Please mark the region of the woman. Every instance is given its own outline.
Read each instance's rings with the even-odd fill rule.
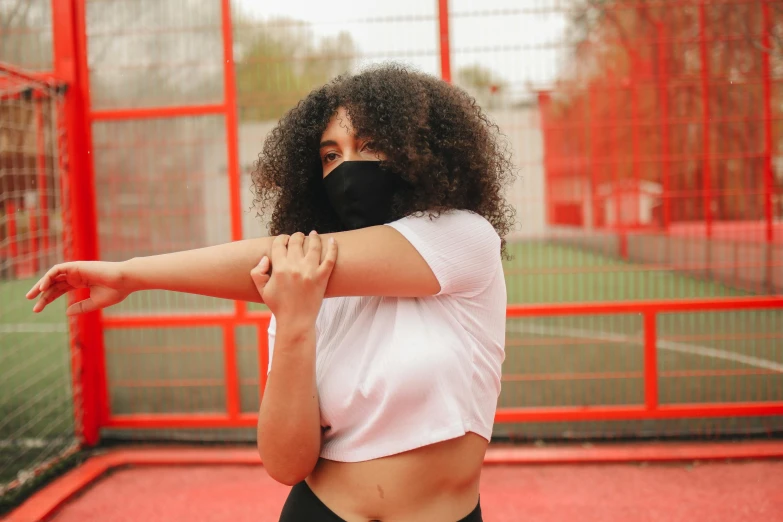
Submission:
[[[512,224],[512,212],[501,193],[512,177],[512,167],[494,127],[467,94],[444,82],[393,64],[338,78],[309,95],[282,118],[265,143],[253,180],[261,209],[271,209],[270,237],[116,263],[94,262],[67,263],[53,267],[28,294],[29,299],[40,295],[35,312],[72,288],[90,287],[90,298],[69,307],[68,313],[83,313],[115,304],[136,290],[161,289],[266,303],[274,315],[270,328],[270,370],[258,422],[258,450],[270,476],[292,487],[280,521],[480,521],[479,480],[483,458],[491,435],[504,355],[506,291],[501,262],[502,238]]]

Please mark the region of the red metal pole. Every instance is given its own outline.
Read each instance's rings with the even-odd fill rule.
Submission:
[[[73,258],[81,260],[94,260],[98,258],[96,214],[96,196],[92,164],[90,155],[92,141],[89,120],[89,75],[87,65],[87,51],[84,0],[52,0],[54,43],[54,62],[56,75],[70,84],[65,97],[65,111],[69,168],[66,174],[69,178],[70,200],[67,204],[70,211],[70,225],[73,230]],[[98,444],[101,424],[108,416],[108,408],[101,317],[99,312],[79,315],[76,320],[76,332],[72,332],[72,350],[74,359],[81,361],[81,373],[76,376],[81,392],[81,433],[84,444],[90,446]],[[86,290],[77,293],[70,301],[80,300],[90,296]]]
[[[620,142],[619,134],[619,126],[618,101],[620,90],[620,82],[616,80],[612,71],[609,71],[608,78],[608,82],[611,87],[607,87],[607,92],[610,97],[609,102],[609,126],[608,130],[609,140],[609,164],[612,188],[612,192],[614,205],[614,219],[615,217],[614,229],[618,233],[619,245],[619,254],[622,259],[628,259],[628,249],[627,238],[624,224],[622,223],[621,214],[622,201],[621,186],[618,174],[619,165],[618,154]]]
[[[711,185],[710,110],[709,70],[709,59],[706,36],[706,15],[704,2],[699,4],[699,31],[701,66],[701,85],[703,128],[703,200],[706,235],[709,239],[712,235]]]
[[[439,34],[440,57],[441,67],[441,78],[445,81],[450,83],[452,79],[451,76],[450,49],[449,11],[448,0],[438,0]]]
[[[226,132],[229,199],[231,222],[231,241],[238,241],[242,239],[242,227],[238,139],[237,97],[233,53],[233,42],[230,0],[221,0],[223,58],[224,114]],[[234,324],[229,324],[223,327],[226,398],[228,416],[232,419],[238,419],[241,413],[239,375],[238,376],[237,350]],[[235,314],[243,317],[246,313],[246,302],[234,301]]]
[[[8,73],[12,76],[22,79],[30,83],[34,83],[39,86],[51,86],[61,79],[55,71],[55,75],[31,73],[7,62],[0,61],[0,70]],[[52,0],[55,2],[59,0]]]
[[[763,171],[764,203],[767,249],[765,279],[768,285],[772,286],[773,276],[773,268],[772,243],[774,239],[773,214],[773,190],[774,184],[772,166],[773,143],[772,136],[772,112],[771,108],[772,100],[770,62],[770,51],[763,50],[762,55],[763,114],[764,136],[764,166]],[[762,48],[771,49],[769,34],[770,28],[769,6],[767,2],[762,2]]]
[[[238,374],[238,368],[236,352],[235,326],[231,323],[223,326],[224,356],[224,373],[226,397],[226,406],[228,415],[230,419],[238,419],[240,414],[240,390]]]
[[[646,311],[643,316],[644,346],[644,378],[645,400],[645,406],[648,411],[654,410],[658,408],[658,378],[657,355],[657,317],[655,311]]]
[[[38,251],[38,237],[39,233],[38,228],[38,223],[36,209],[34,208],[29,209],[28,220],[29,220],[28,227],[29,244],[30,268],[34,275],[38,270],[38,262],[39,258]]]
[[[44,255],[48,260],[49,236],[48,208],[46,170],[45,140],[43,117],[41,106],[42,102],[39,98],[35,103],[35,111],[37,143],[37,177],[38,207],[37,211],[40,216],[41,237],[40,248]],[[33,268],[34,272],[38,272],[38,257],[36,251],[33,249]]]
[[[635,227],[640,225],[640,216],[639,216],[641,205],[640,199],[641,195],[640,190],[640,167],[639,162],[641,154],[640,150],[639,123],[638,93],[636,88],[639,62],[639,58],[631,49],[629,51],[631,62],[630,82],[631,120],[632,156],[632,175],[634,183],[632,191],[634,204],[632,206],[634,213],[632,223]]]
[[[231,10],[230,0],[221,0],[222,27],[224,96],[224,109],[226,129],[227,156],[231,225],[231,241],[240,241],[243,236],[240,192],[241,188],[238,143],[238,128],[236,80],[233,53],[233,44]],[[240,316],[244,316],[247,310],[245,302],[235,301],[235,313]],[[237,349],[233,345],[232,350]]]
[[[599,205],[598,188],[600,182],[599,178],[598,143],[599,130],[597,124],[596,112],[597,102],[597,89],[594,81],[590,81],[588,89],[588,101],[587,108],[590,124],[590,138],[591,178],[592,218],[592,228],[597,229],[599,223],[605,223],[603,218],[599,219],[599,211],[603,211],[603,206]]]
[[[15,201],[13,199],[6,201],[5,206],[9,244],[8,248],[11,265],[10,269],[11,271],[12,277],[16,277],[16,273],[18,270],[18,252],[17,235],[16,212],[17,211]]]
[[[667,51],[665,39],[666,33],[665,26],[662,22],[657,24],[658,37],[659,87],[661,124],[661,154],[662,158],[661,171],[663,217],[663,228],[668,233],[670,225],[670,207],[671,203],[670,186],[670,132],[668,119],[669,114]]]

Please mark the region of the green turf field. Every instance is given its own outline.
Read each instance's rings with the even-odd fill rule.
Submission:
[[[509,319],[501,406],[526,407],[643,404],[642,319],[637,313],[628,315]],[[10,480],[9,472],[68,442],[73,428],[69,383],[69,356],[62,301],[40,315],[33,315],[24,296],[32,281],[0,282],[0,392],[0,460],[13,464],[0,466],[0,483]],[[783,310],[665,314],[658,317],[660,388],[660,403],[783,400]],[[115,413],[220,412],[224,406],[222,332],[216,327],[180,329],[109,330],[105,333],[111,408]],[[512,259],[506,262],[508,302],[521,304],[735,296],[747,294],[718,283],[707,282],[672,272],[656,271],[576,248],[542,242],[509,244]],[[134,296],[109,313],[168,312],[200,313],[231,310],[231,303],[200,297],[151,292]],[[256,410],[258,369],[255,327],[240,327],[237,331],[242,410],[250,412]],[[548,432],[538,425],[498,426],[499,433]],[[571,424],[553,427],[559,434],[580,429]],[[629,424],[629,433],[639,432],[644,423]],[[605,432],[593,422],[593,430]],[[139,381],[155,382],[140,387]],[[10,439],[22,442],[10,446]]]

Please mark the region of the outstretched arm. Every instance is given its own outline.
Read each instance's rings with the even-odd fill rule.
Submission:
[[[54,266],[28,293],[29,300],[41,296],[33,309],[38,313],[48,304],[70,290],[87,287],[91,288],[91,299],[73,306],[68,313],[86,312],[115,304],[134,291],[157,289],[189,293],[242,301],[261,302],[261,298],[250,276],[250,272],[263,256],[270,256],[273,237],[232,242],[215,246],[154,256],[136,258],[120,263],[88,262],[71,262]],[[357,295],[416,297],[436,294],[440,288],[437,278],[413,245],[395,229],[387,226],[378,226],[359,230],[323,235],[324,240],[334,237],[340,248],[340,258],[332,272],[326,292],[327,297]]]

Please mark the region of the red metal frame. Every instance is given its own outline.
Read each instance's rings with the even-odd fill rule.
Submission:
[[[236,302],[232,313],[199,315],[102,316],[96,312],[78,318],[78,336],[72,348],[82,365],[78,376],[83,398],[83,433],[86,446],[98,442],[100,428],[206,428],[255,426],[256,414],[241,412],[236,344],[236,327],[254,325],[257,329],[260,394],[265,386],[268,361],[267,330],[270,314],[248,311],[244,302]],[[91,126],[92,121],[190,117],[213,114],[225,117],[231,218],[231,240],[242,239],[238,145],[238,119],[229,0],[221,0],[224,71],[224,100],[218,104],[166,107],[127,108],[93,111],[90,104],[84,0],[52,0],[54,19],[54,75],[39,77],[36,82],[54,78],[70,84],[66,100],[71,191],[72,228],[77,232],[74,256],[80,259],[96,259],[98,254]],[[193,327],[219,327],[223,333],[226,397],[225,414],[114,415],[109,408],[103,330],[132,328]],[[747,310],[783,307],[783,296],[757,298],[566,304],[562,305],[508,306],[508,317],[538,317],[574,315],[642,314],[644,330],[644,401],[639,405],[542,408],[501,408],[496,414],[496,422],[644,419],[783,414],[783,402],[660,405],[658,392],[657,319],[660,313],[726,310]],[[617,133],[618,128],[629,123],[619,121],[617,94],[628,88],[632,96],[633,175],[638,180],[641,163],[652,159],[641,157],[637,92],[638,74],[628,86],[611,80],[605,95],[612,114],[609,122],[599,122],[589,114],[589,125],[594,134],[600,132]],[[701,34],[692,42],[701,44],[702,69],[700,79],[703,101],[704,151],[699,157],[703,162],[705,179],[705,217],[709,237],[712,233],[710,163],[717,156],[710,154],[709,70],[707,60],[704,3],[699,8]],[[664,26],[658,26],[660,74],[657,90],[661,93],[661,119],[650,123],[662,127],[661,155],[665,182],[668,186],[670,162],[683,158],[671,156],[668,126],[682,123],[668,114],[668,76],[665,63]],[[539,96],[545,147],[545,170],[562,173],[548,144],[570,127],[585,123],[555,124],[548,117],[550,98],[546,92]],[[451,82],[448,0],[438,0],[441,78]],[[600,158],[593,142],[588,155],[594,192],[599,176],[598,165],[604,165],[616,181],[619,156],[617,149],[609,150],[608,158]],[[771,188],[771,106],[765,105],[765,188],[768,201]],[[768,59],[765,66],[764,89],[766,98],[771,90]],[[664,197],[664,221],[669,227],[670,198]],[[547,184],[546,198],[550,221],[553,194]],[[599,85],[590,85],[591,101],[595,101]],[[764,23],[768,25],[768,7],[764,5]],[[621,251],[627,255],[627,241],[621,241]],[[627,236],[623,226],[618,226],[622,238]],[[771,209],[764,206],[768,224]],[[617,203],[617,219],[621,208]]]
[[[10,200],[5,202],[7,224],[9,239],[8,249],[11,260],[18,258],[17,230],[16,219],[16,201]]]
[[[139,108],[125,109],[109,109],[94,111],[89,114],[91,121],[114,120],[112,121],[145,119],[158,118],[171,118],[175,117],[222,114],[226,113],[226,103],[216,104],[196,105],[188,106]]]
[[[441,78],[447,82],[451,82],[451,57],[450,42],[449,13],[448,0],[438,0],[439,39],[441,74]]]
[[[49,248],[49,224],[46,174],[46,166],[43,117],[41,105],[41,101],[37,100],[34,106],[35,110],[36,133],[37,139],[37,159],[36,163],[37,173],[37,189],[39,197],[38,206],[38,214],[40,215],[41,241],[40,247],[44,254],[48,254]],[[31,245],[33,253],[33,272],[39,271],[37,251],[38,251],[37,236],[35,230],[31,225],[31,240],[35,243]]]
[[[66,132],[70,194],[69,208],[70,226],[74,231],[72,256],[77,259],[91,260],[98,258],[93,171],[89,155],[91,140],[90,128],[86,116],[89,109],[89,95],[83,3],[64,0],[52,0],[53,26],[53,42],[54,76],[69,85],[65,97],[64,125]],[[76,329],[72,337],[72,358],[80,363],[79,369],[74,369],[75,389],[80,389],[81,403],[77,405],[75,413],[84,444],[93,445],[98,442],[102,414],[107,408],[100,395],[105,388],[103,337],[98,312],[79,316],[75,321]],[[70,297],[70,302],[87,297],[87,291],[82,291]]]
[[[775,95],[768,49],[772,48],[769,31],[773,15],[768,2],[757,2],[761,20],[759,24],[753,10],[742,10],[755,25],[751,35],[710,29],[712,4],[701,1],[688,2],[696,16],[684,33],[673,17],[655,18],[661,3],[610,2],[601,9],[621,11],[636,18],[637,34],[615,35],[613,22],[598,27],[579,51],[596,61],[598,70],[564,77],[553,86],[556,110],[547,111],[540,104],[544,145],[547,209],[560,202],[549,188],[565,176],[601,183],[643,178],[660,182],[659,215],[651,215],[650,223],[642,227],[622,226],[608,227],[601,219],[600,198],[593,197],[593,227],[612,233],[616,238],[620,256],[638,261],[660,263],[660,255],[647,255],[645,248],[629,246],[627,234],[643,231],[676,235],[671,227],[698,221],[703,227],[688,233],[694,237],[756,243],[763,226],[764,241],[770,245],[781,240],[774,208],[775,189],[773,162],[776,123],[782,118],[774,112]],[[759,251],[759,277],[749,278],[735,270],[735,276],[710,274],[732,286],[740,280],[753,291],[781,292],[775,270],[780,264],[771,246]],[[712,50],[721,43],[723,48],[736,45],[760,64],[759,72],[748,73],[742,78],[731,78],[712,57]],[[757,122],[762,135],[757,142],[764,147],[749,146],[747,150],[732,149],[728,129],[735,124],[748,126]],[[753,115],[740,106],[732,115],[716,104],[740,85],[753,93]],[[728,182],[722,164],[740,160],[746,170],[753,167],[754,186]],[[696,254],[684,250],[683,244],[663,240],[664,259],[673,265]],[[725,244],[710,243],[704,246],[707,272],[712,271]],[[692,70],[677,63],[682,49],[696,51],[700,66]],[[748,230],[747,236],[727,238],[721,231],[734,220]],[[698,125],[702,131],[697,143],[679,143],[685,128]],[[660,137],[660,149],[653,151],[640,138],[643,128]],[[691,104],[672,106],[670,96],[687,91],[695,94]],[[585,159],[592,160],[592,169],[570,172],[563,166]],[[626,53],[629,63],[618,71],[614,57],[619,49]],[[754,3],[741,0],[726,0],[717,9]],[[595,113],[587,122],[581,117],[586,100]],[[557,220],[548,209],[546,219],[552,226],[573,226]],[[583,146],[577,136],[587,130],[593,138]],[[731,211],[742,214],[727,214],[724,204],[739,202]],[[759,38],[760,45],[749,47],[747,38]],[[604,95],[594,95],[598,88]]]
[[[72,226],[77,232],[74,256],[79,259],[97,259],[98,252],[95,201],[94,167],[91,153],[92,143],[91,122],[202,116],[213,114],[223,115],[225,120],[231,219],[231,240],[242,240],[242,230],[238,152],[238,125],[236,91],[234,72],[230,0],[221,0],[224,77],[224,100],[220,104],[112,109],[93,111],[90,104],[85,0],[53,0],[53,16],[58,22],[55,26],[55,76],[66,79],[70,85],[67,102],[71,186],[79,189],[72,191]],[[79,316],[79,337],[72,350],[78,351],[82,362],[80,382],[84,407],[83,425],[84,443],[91,446],[98,442],[100,428],[115,425],[109,406],[103,331],[113,323],[98,312]],[[239,386],[235,335],[235,326],[246,323],[269,324],[264,316],[246,314],[246,302],[236,302],[233,315],[220,318],[217,322],[222,326],[226,393],[226,407],[229,423],[249,424],[249,417],[240,413]],[[160,316],[157,326],[177,327],[177,321]],[[186,323],[201,326],[209,323],[208,318],[200,317]],[[87,298],[84,292],[73,299]],[[261,383],[266,381],[264,370],[261,374]],[[187,419],[174,425],[188,424]],[[219,424],[224,421],[217,420],[209,425]],[[267,360],[265,352],[261,362]]]
[[[709,56],[707,46],[705,6],[703,2],[699,6],[699,36],[701,67],[700,74],[701,82],[702,114],[703,118],[702,122],[703,154],[702,167],[703,179],[702,183],[704,207],[704,216],[706,235],[709,239],[712,235],[712,231],[711,156],[711,146],[710,137],[711,133],[710,106]]]
[[[783,402],[749,403],[717,403],[661,405],[658,398],[658,382],[661,375],[657,363],[657,315],[663,313],[738,310],[755,310],[783,308],[783,296],[722,299],[608,302],[604,303],[575,303],[555,305],[510,305],[507,309],[508,318],[641,314],[643,318],[644,336],[644,403],[639,405],[532,408],[499,408],[495,418],[498,423],[639,419],[664,419],[710,417],[782,415]],[[259,343],[259,371],[262,394],[268,364],[266,340],[266,330],[270,316],[268,312],[254,312],[242,317],[226,314],[190,316],[161,316],[105,317],[103,325],[108,329],[207,326],[219,326],[226,332],[233,332],[237,326],[257,326]],[[226,414],[196,415],[185,414],[139,415],[112,415],[105,421],[104,427],[129,429],[247,427],[255,426],[257,419],[256,414],[243,414],[229,408]],[[231,377],[226,374],[226,383],[238,382],[238,373]]]
[[[661,163],[661,175],[663,198],[663,227],[665,231],[669,230],[671,207],[670,187],[669,187],[671,166],[669,161],[670,151],[669,120],[668,71],[667,66],[665,41],[666,37],[666,29],[664,24],[659,22],[656,27],[658,35],[658,57],[659,75],[658,92],[660,97],[661,137],[661,155],[663,159]]]
[[[773,273],[774,267],[772,245],[774,238],[774,230],[773,199],[774,181],[772,163],[773,147],[772,124],[772,98],[770,56],[771,48],[769,35],[771,30],[769,7],[768,2],[762,2],[761,38],[763,47],[762,64],[764,147],[764,173],[763,177],[764,195],[764,214],[766,225],[767,255],[766,272],[766,281],[773,281]]]

